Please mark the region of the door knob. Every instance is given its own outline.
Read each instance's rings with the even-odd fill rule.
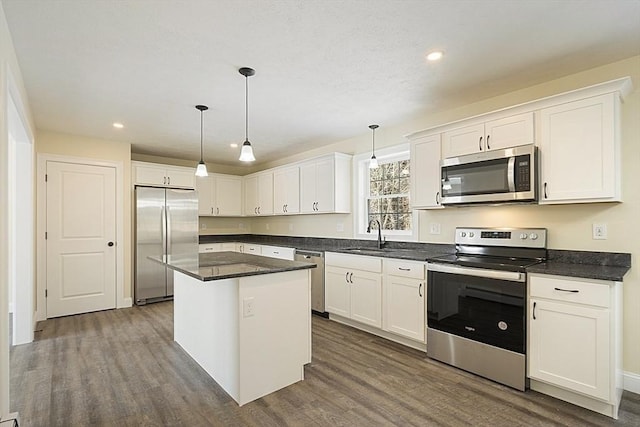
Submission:
[[[110,247],[114,246],[114,242],[110,241],[109,243],[108,241],[108,246]]]

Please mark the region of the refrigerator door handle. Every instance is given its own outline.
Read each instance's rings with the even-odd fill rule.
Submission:
[[[171,230],[172,226],[171,225],[171,214],[170,207],[166,205],[166,229],[165,229],[167,245],[166,246],[166,251],[167,255],[171,255],[172,253],[171,245],[172,241]]]
[[[166,226],[166,213],[165,211],[166,207],[162,205],[161,210],[160,222],[161,238],[161,243],[162,247],[163,255],[166,255],[167,242],[166,229],[165,224]]]

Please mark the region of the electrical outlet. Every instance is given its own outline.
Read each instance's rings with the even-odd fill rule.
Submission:
[[[598,240],[603,240],[607,239],[607,225],[604,223],[596,223],[592,224],[592,238]]]
[[[243,298],[243,317],[250,317],[254,316],[254,299],[253,297]]]
[[[204,229],[208,228],[206,226],[206,223],[201,223],[200,226],[200,228],[204,230]]]
[[[336,225],[336,231],[339,232],[344,232],[344,223],[340,222],[339,221]]]
[[[268,223],[266,223],[266,230],[269,230],[270,228],[270,224]]]
[[[430,223],[430,234],[438,235],[441,234],[441,225],[438,223]]]

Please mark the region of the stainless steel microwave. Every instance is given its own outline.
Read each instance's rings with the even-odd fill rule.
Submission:
[[[480,153],[445,159],[441,161],[441,204],[446,205],[485,203],[526,202],[535,202],[537,198],[537,148],[533,145],[526,145],[511,148]]]

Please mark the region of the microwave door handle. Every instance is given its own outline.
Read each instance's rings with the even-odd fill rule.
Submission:
[[[507,176],[508,188],[510,192],[515,192],[515,163],[516,159],[515,156],[511,156],[508,161]]]

